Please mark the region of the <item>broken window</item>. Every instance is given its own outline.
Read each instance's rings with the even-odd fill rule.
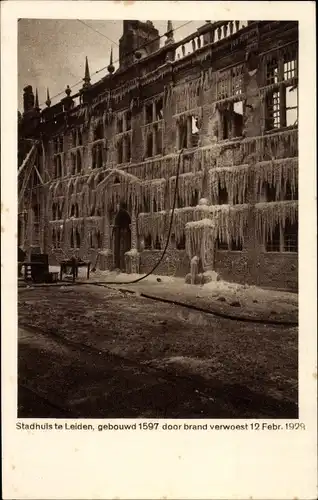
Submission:
[[[285,54],[284,57],[284,70],[283,79],[285,80],[289,80],[297,77],[297,55],[295,51],[294,52]]]
[[[224,140],[229,138],[230,127],[229,118],[227,113],[226,111],[223,115],[222,120],[222,139]]]
[[[56,248],[57,244],[56,246],[56,233],[54,228],[52,231],[52,247],[55,248]]]
[[[152,247],[152,240],[151,235],[147,235],[146,237],[145,235],[144,242],[144,249],[151,249]]]
[[[196,189],[192,194],[190,206],[197,206],[199,202],[199,193]]]
[[[96,127],[94,131],[94,140],[99,140],[104,138],[104,128],[103,123],[99,123]]]
[[[298,121],[298,87],[296,86],[290,86],[285,88],[286,96],[286,126],[292,126],[297,125]]]
[[[146,103],[145,108],[145,123],[148,124],[153,122],[153,106],[152,102],[148,102],[150,103]]]
[[[178,145],[178,149],[182,149],[187,148],[187,123],[186,121],[184,122],[179,123],[178,127],[179,131],[179,135],[178,140],[179,144]]]
[[[287,252],[298,252],[298,224],[296,223],[291,224],[289,220],[287,220],[286,223],[283,236],[284,236],[284,251]]]
[[[82,169],[82,161],[81,154],[79,150],[77,150],[77,173],[80,173]]]
[[[102,147],[98,145],[96,153],[97,157],[97,168],[102,168],[103,164],[103,158]]]
[[[152,157],[153,155],[153,142],[152,133],[149,133],[147,136],[146,153],[146,157]]]
[[[266,83],[267,85],[271,85],[278,82],[278,63],[277,59],[274,57],[268,61],[266,67]]]
[[[76,231],[75,235],[76,239],[76,247],[79,248],[80,248],[81,244],[81,239],[80,234],[77,228]]]
[[[218,205],[228,204],[228,193],[226,188],[222,188],[219,182],[219,190]]]
[[[266,106],[266,130],[270,130],[288,126],[294,126],[298,124],[298,91],[297,78],[298,74],[297,65],[297,55],[295,50],[284,54],[279,59],[274,55],[271,60],[267,62],[266,69],[266,80],[265,84],[269,86],[274,86],[274,89],[268,88],[267,95],[265,102]]]
[[[281,248],[281,234],[280,225],[278,224],[277,223],[273,231],[269,233],[266,244],[266,251],[269,252],[280,252]]]
[[[124,158],[124,162],[130,162],[131,160],[131,139],[130,135],[127,135],[124,140],[125,140],[125,151],[126,157]]]
[[[119,140],[117,144],[117,163],[119,164],[123,163],[123,145],[122,140]]]
[[[162,130],[159,126],[158,128],[158,124],[156,124],[154,125],[155,143],[155,154],[162,154]]]
[[[267,96],[267,128],[268,130],[278,128],[280,128],[281,124],[280,117],[280,92],[278,91],[274,91],[276,92],[273,92]]]
[[[72,166],[71,175],[75,175],[76,171],[76,155],[74,154],[71,155],[71,160]]]
[[[132,112],[128,111],[126,113],[126,131],[132,130],[131,129],[131,113]]]
[[[297,185],[293,191],[290,182],[287,181],[286,184],[285,193],[285,197],[284,195],[283,200],[298,200],[298,187]]]
[[[156,121],[162,120],[163,118],[163,100],[161,97],[160,99],[156,101],[155,107],[156,113]]]
[[[196,147],[198,146],[199,138],[199,118],[196,116],[191,116],[191,144],[188,144],[188,147]]]
[[[240,238],[237,242],[235,239],[232,239],[230,245],[230,250],[233,251],[242,251],[243,243],[242,245],[242,241]]]
[[[161,249],[161,243],[157,235],[156,241],[154,247],[154,249],[159,250]]]
[[[64,203],[60,206],[58,206],[57,211],[58,216],[58,220],[60,220],[64,217],[63,216]]]
[[[185,234],[183,233],[179,239],[176,244],[176,248],[179,250],[184,250],[185,248]]]
[[[216,243],[216,248],[219,250],[229,250],[229,246],[227,241],[219,240],[221,239],[217,238]]]
[[[76,130],[72,130],[72,146],[75,147],[76,147],[77,144],[76,139]]]
[[[233,125],[232,129],[233,133],[233,137],[241,137],[243,133],[243,101],[238,101],[234,103],[233,108]]]
[[[90,249],[94,248],[93,237],[93,236],[92,232],[89,232],[88,241],[89,239],[89,248],[92,248]]]
[[[83,143],[82,131],[79,128],[77,132],[78,140],[78,145],[80,145],[80,147]]]
[[[221,77],[218,82],[217,85],[217,99],[219,100],[226,99],[228,96],[229,98],[229,81],[227,76],[225,77]]]
[[[100,232],[99,229],[96,233],[96,248],[98,249],[102,248],[102,237]]]
[[[117,133],[122,133],[123,131],[123,116],[118,115],[117,118]]]

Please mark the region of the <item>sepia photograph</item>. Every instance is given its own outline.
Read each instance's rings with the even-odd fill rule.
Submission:
[[[17,418],[92,419],[298,419],[298,66],[298,21],[277,20],[235,21],[50,19],[22,18],[18,20],[17,202],[18,346]]]

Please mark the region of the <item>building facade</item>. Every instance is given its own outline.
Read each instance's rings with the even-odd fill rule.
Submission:
[[[198,258],[203,270],[214,270],[224,280],[294,290],[298,288],[298,22],[252,21],[244,23],[238,21],[206,22],[202,27],[182,41],[175,42],[172,23],[168,20],[164,46],[160,46],[159,34],[151,22],[124,21],[120,47],[119,69],[115,71],[111,55],[107,76],[92,85],[87,60],[82,89],[75,96],[67,86],[64,99],[52,106],[48,95],[45,109],[40,110],[37,97],[29,86],[24,89],[24,112],[19,117],[19,246],[28,252],[39,251],[49,254],[52,264],[71,256],[89,259],[100,268],[145,273],[152,269],[168,246],[155,274],[183,276],[190,272],[191,259]]]

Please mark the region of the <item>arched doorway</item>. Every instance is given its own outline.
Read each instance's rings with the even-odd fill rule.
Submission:
[[[114,258],[114,262],[115,268],[117,268],[124,272],[125,270],[125,253],[131,249],[131,233],[130,229],[131,219],[127,211],[123,209],[120,209],[117,214],[115,218],[113,230]]]

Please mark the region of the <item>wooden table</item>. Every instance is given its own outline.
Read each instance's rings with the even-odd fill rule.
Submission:
[[[87,267],[87,279],[89,279],[90,273],[90,267],[91,263],[88,261],[84,261],[73,259],[69,259],[71,260],[65,260],[60,263],[60,281],[62,281],[63,273],[65,273],[68,267],[70,266],[74,283],[75,280],[78,276],[78,268],[81,267]]]

